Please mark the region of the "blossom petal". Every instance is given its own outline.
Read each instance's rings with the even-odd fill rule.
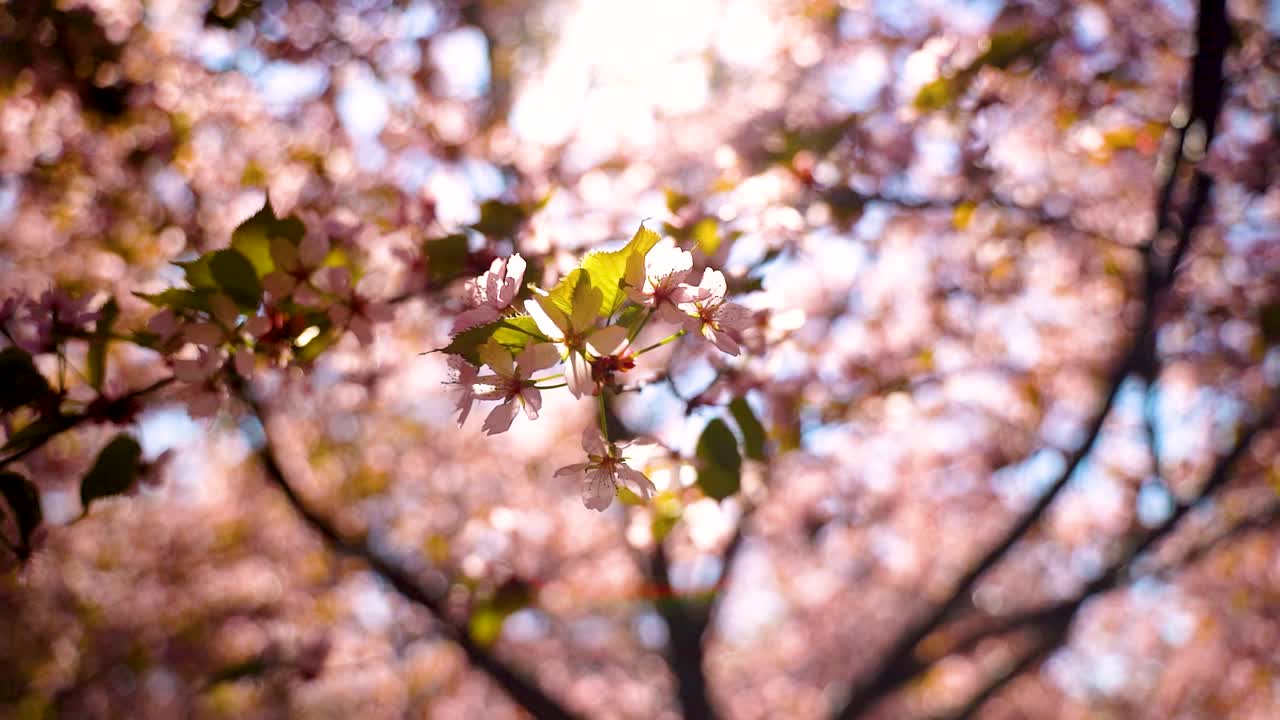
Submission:
[[[272,322],[270,318],[266,316],[259,315],[249,318],[246,322],[243,329],[255,338],[260,338],[270,332],[272,328]]]
[[[720,271],[709,268],[705,269],[700,283],[699,288],[705,295],[711,298],[722,299],[727,291],[727,285],[724,276]]]
[[[553,343],[538,343],[529,345],[517,356],[516,363],[519,369],[519,377],[528,378],[535,372],[552,367],[560,360],[560,352]]]
[[[612,477],[606,472],[598,469],[587,473],[585,482],[582,489],[582,499],[586,508],[602,511],[608,508],[612,501],[616,491]]]
[[[224,333],[221,327],[217,324],[205,322],[188,325],[184,330],[184,335],[189,341],[202,346],[214,346],[220,344],[224,338]]]
[[[730,355],[735,356],[739,355],[740,351],[740,346],[725,330],[717,330],[708,324],[702,326],[702,334],[722,351]]]
[[[482,305],[467,310],[458,315],[455,319],[451,329],[451,333],[456,333],[495,321],[500,315],[498,310],[488,305]]]
[[[315,268],[320,266],[329,254],[330,248],[329,240],[323,234],[311,233],[306,235],[301,241],[298,248],[298,258],[302,266],[306,268]]]
[[[601,433],[600,429],[594,425],[588,425],[584,430],[582,441],[583,449],[590,455],[602,457],[607,455],[607,444]]]
[[[590,365],[580,352],[571,351],[568,358],[565,377],[567,386],[570,392],[576,397],[595,394],[595,386]]]
[[[657,312],[658,316],[662,321],[673,324],[682,325],[690,316],[685,312],[671,302],[662,302],[658,304]]]
[[[255,357],[253,351],[246,348],[241,348],[234,354],[234,365],[237,373],[242,377],[247,378],[251,376],[253,372],[255,364]]]
[[[349,318],[348,327],[357,338],[362,345],[367,345],[371,344],[374,338],[374,333],[372,324],[362,315],[353,315]]]
[[[520,390],[520,395],[526,416],[531,421],[537,419],[542,405],[541,393],[538,389],[531,387],[526,387]]]
[[[590,463],[577,463],[561,467],[554,472],[555,477],[571,476],[583,473],[586,469],[590,467]]]
[[[515,373],[512,357],[508,349],[500,344],[491,341],[486,343],[479,348],[478,352],[480,360],[497,374],[505,378],[513,378]]]
[[[286,273],[297,271],[299,267],[299,254],[293,243],[284,237],[276,236],[269,239],[269,253],[275,265]]]
[[[741,330],[747,327],[752,321],[752,311],[745,307],[736,303],[725,302],[716,309],[714,317],[717,324],[729,329]]]
[[[639,497],[647,501],[652,498],[657,489],[650,480],[641,472],[622,463],[616,468],[617,476],[622,485]]]
[[[593,332],[588,336],[587,347],[593,355],[600,357],[613,355],[619,352],[627,342],[627,330],[624,326],[614,325]]]
[[[595,323],[597,315],[603,302],[603,293],[598,289],[580,282],[573,295],[572,317],[570,323],[573,330],[580,333],[592,327]]]
[[[506,431],[511,425],[518,409],[517,404],[512,399],[494,408],[487,417],[482,428],[487,435],[495,435]]]
[[[540,332],[553,341],[562,341],[568,328],[568,320],[559,309],[554,307],[551,303],[540,296],[525,301],[525,309],[535,322]]]

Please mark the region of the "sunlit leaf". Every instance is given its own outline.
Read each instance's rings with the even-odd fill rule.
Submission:
[[[136,439],[129,435],[123,433],[116,436],[99,454],[93,466],[81,481],[80,494],[83,508],[87,512],[90,505],[94,500],[119,494],[128,490],[133,484],[138,474],[141,455],[141,448]]]
[[[220,286],[237,304],[246,309],[255,309],[260,302],[262,295],[262,286],[252,263],[238,251],[231,248],[214,253],[209,263],[214,277]]]
[[[610,252],[596,252],[588,253],[582,262],[581,267],[586,274],[590,285],[601,292],[603,298],[599,313],[600,317],[608,317],[614,314],[627,298],[622,286],[630,263],[642,263],[645,256],[651,248],[659,242],[660,238],[657,233],[641,226],[630,241],[621,249]]]
[[[710,256],[715,254],[720,247],[722,241],[717,220],[711,217],[700,219],[693,227],[691,234],[698,249],[705,255]]]
[[[704,429],[697,443],[696,453],[699,463],[697,483],[705,495],[718,500],[726,498],[738,492],[740,485],[741,457],[738,448],[738,441],[724,420],[714,419]]]
[[[239,252],[250,261],[259,277],[275,270],[275,265],[270,253],[270,239],[278,237],[286,239],[296,246],[300,243],[305,233],[305,227],[300,220],[292,216],[281,219],[276,217],[270,203],[266,202],[261,210],[238,226],[232,233],[231,247]]]

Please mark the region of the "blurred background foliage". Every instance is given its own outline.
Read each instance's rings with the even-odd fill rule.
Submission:
[[[17,718],[532,717],[650,718],[1021,717],[1275,718],[1280,713],[1276,389],[1280,374],[1280,3],[1166,0],[1081,3],[989,0],[321,1],[11,0],[0,4],[0,291],[36,295],[54,285],[93,297],[116,334],[82,338],[66,361],[87,372],[58,383],[88,408],[72,430],[27,430],[57,368],[5,355],[3,531],[11,547],[0,577],[0,715]],[[643,219],[721,268],[758,321],[743,337],[747,357],[730,362],[678,343],[635,371],[644,381],[609,407],[614,432],[652,434],[677,452],[648,459],[658,498],[590,513],[554,468],[575,461],[591,403],[549,398],[542,420],[490,439],[452,423],[442,356],[418,354],[446,344],[465,278],[513,251],[530,259],[528,279],[551,282],[594,246],[617,247]],[[289,369],[254,377],[253,403],[231,403],[213,420],[191,419],[144,333],[154,295],[194,277],[178,263],[305,230],[331,238],[330,264],[353,268],[367,293],[396,307],[369,346],[320,326]],[[729,467],[732,481],[705,495],[697,477]]]

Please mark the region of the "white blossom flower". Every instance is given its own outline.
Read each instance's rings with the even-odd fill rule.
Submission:
[[[536,420],[541,407],[541,394],[531,381],[532,373],[554,366],[559,359],[559,354],[555,347],[548,343],[533,344],[526,348],[513,360],[509,351],[499,344],[490,342],[479,348],[480,359],[494,372],[474,378],[475,398],[482,400],[499,400],[503,403],[493,410],[486,419],[483,428],[487,435],[499,434],[508,430],[518,409],[522,406],[529,420]]]
[[[508,258],[498,258],[493,261],[488,271],[473,280],[468,281],[467,288],[471,307],[456,318],[451,331],[457,332],[491,322],[499,318],[503,310],[509,307],[519,292],[526,268],[526,262],[518,253]]]
[[[727,286],[722,273],[709,268],[704,271],[699,287],[683,286],[683,300],[679,307],[688,314],[683,323],[690,332],[698,332],[725,353],[736,356],[741,350],[731,333],[743,330],[750,323],[750,311],[740,305],[725,300]]]
[[[566,383],[571,393],[576,397],[597,392],[588,356],[601,357],[617,354],[627,343],[627,329],[619,324],[596,329],[597,313],[603,301],[603,294],[593,287],[575,294],[572,316],[566,315],[545,296],[537,296],[525,302],[525,307],[541,332],[549,339],[559,345],[562,353],[566,354]]]
[[[683,322],[687,314],[678,308],[678,303],[688,300],[688,293],[682,284],[692,267],[692,254],[676,246],[673,241],[664,240],[652,248],[641,260],[637,258],[628,265],[626,277],[626,293],[632,301],[645,307],[653,308],[664,321],[679,324]]]
[[[597,427],[589,426],[585,431],[582,439],[583,447],[588,456],[588,462],[569,465],[556,470],[555,476],[583,476],[582,499],[587,508],[602,511],[608,508],[621,486],[644,500],[649,500],[656,490],[653,484],[643,473],[628,466],[622,453],[626,446],[605,441]]]

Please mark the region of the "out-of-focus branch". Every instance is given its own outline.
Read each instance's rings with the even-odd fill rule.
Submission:
[[[649,557],[649,576],[656,587],[659,599],[654,606],[668,627],[669,651],[666,655],[669,668],[676,680],[679,701],[683,717],[690,720],[712,719],[718,717],[710,701],[704,666],[704,637],[711,615],[711,601],[697,598],[684,599],[671,592],[668,559],[663,542],[656,542],[654,550]]]
[[[1151,369],[1152,342],[1160,298],[1173,281],[1209,201],[1213,180],[1203,172],[1195,171],[1191,196],[1180,213],[1177,244],[1167,258],[1162,258],[1157,241],[1170,226],[1164,198],[1173,196],[1180,174],[1171,171],[1158,195],[1156,230],[1144,249],[1145,265],[1142,315],[1127,351],[1111,371],[1102,405],[1090,424],[1085,441],[1070,457],[1065,469],[1039,499],[955,583],[947,598],[920,620],[909,624],[866,678],[855,682],[849,697],[833,716],[842,720],[856,717],[912,677],[914,649],[968,599],[980,578],[1003,559],[1045,513],[1096,442],[1122,383],[1132,372]],[[1188,125],[1198,124],[1201,156],[1211,142],[1223,99],[1223,63],[1230,32],[1224,0],[1206,0],[1201,3],[1197,31],[1197,53],[1192,66],[1192,106]],[[1188,151],[1189,133],[1182,133],[1172,151],[1180,156]]]
[[[1109,565],[1104,573],[1086,586],[1071,599],[1040,613],[1053,622],[1044,630],[1045,640],[1037,643],[1035,649],[1016,664],[1016,672],[1001,673],[966,705],[966,709],[953,717],[968,717],[1012,679],[1057,648],[1066,637],[1066,633],[1081,608],[1090,600],[1113,589],[1130,577],[1134,563],[1159,541],[1172,533],[1191,510],[1213,496],[1226,485],[1236,464],[1250,448],[1255,437],[1261,432],[1272,427],[1280,414],[1280,401],[1273,398],[1268,407],[1257,420],[1244,429],[1229,452],[1218,459],[1201,489],[1195,498],[1179,504],[1164,521],[1149,531]],[[1214,540],[1234,534],[1230,530]]]
[[[37,437],[31,444],[27,445],[20,450],[0,460],[0,470],[42,447],[55,437],[76,427],[90,418],[88,413],[79,413],[60,417],[56,428],[53,432]],[[120,404],[129,404],[145,396],[162,389],[174,382],[174,377],[167,377],[152,383],[142,388],[126,394],[111,402]]]
[[[266,411],[247,391],[239,394],[251,408],[263,429],[259,458],[267,478],[279,489],[291,506],[312,530],[322,537],[333,550],[363,560],[405,599],[426,609],[435,619],[442,634],[462,648],[471,664],[486,674],[515,702],[534,717],[570,720],[576,717],[559,703],[484,648],[474,639],[468,629],[449,619],[442,597],[423,586],[413,574],[363,541],[346,538],[325,518],[311,508],[293,488],[278,461],[275,448],[267,431]]]

